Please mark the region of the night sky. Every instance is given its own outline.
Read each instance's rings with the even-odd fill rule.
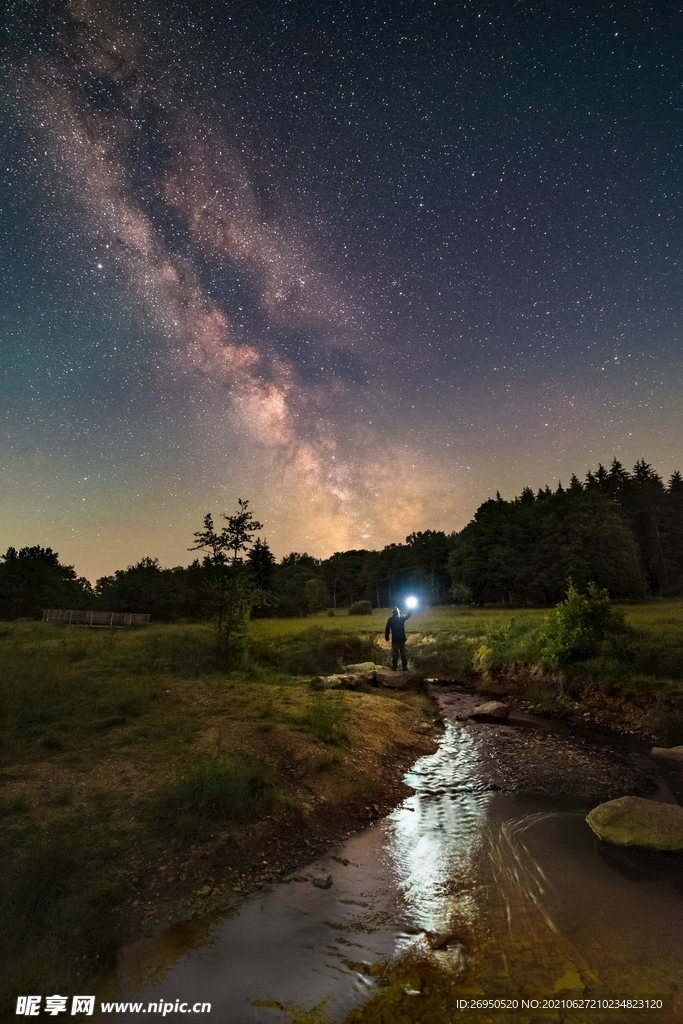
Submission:
[[[5,5],[2,39],[0,243],[0,546],[44,543],[91,579],[153,554],[166,565],[182,564],[205,512],[234,511],[238,497],[248,498],[276,555],[299,549],[321,557],[351,547],[380,547],[418,529],[459,529],[497,488],[507,498],[618,458],[629,468],[643,455],[665,476],[683,466],[681,304],[683,297],[683,10],[676,3],[498,3],[123,2],[20,0]]]

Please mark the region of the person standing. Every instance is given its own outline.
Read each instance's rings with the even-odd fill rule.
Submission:
[[[385,641],[388,641],[391,633],[392,653],[392,670],[396,672],[399,655],[400,654],[403,672],[407,670],[407,662],[405,622],[411,617],[411,612],[401,616],[399,608],[395,607],[392,610],[392,616],[388,619],[385,629]]]

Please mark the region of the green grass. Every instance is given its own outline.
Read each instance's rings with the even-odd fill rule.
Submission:
[[[153,625],[147,629],[115,632],[63,628],[40,623],[0,623],[0,762],[5,780],[0,791],[0,989],[9,992],[77,990],[110,962],[119,939],[111,912],[126,884],[126,867],[136,857],[161,858],[171,825],[180,837],[189,818],[213,830],[215,822],[248,821],[278,797],[278,779],[271,771],[269,739],[273,730],[297,730],[296,742],[315,741],[308,749],[320,772],[332,770],[346,752],[344,722],[351,697],[342,693],[312,694],[309,677],[363,661],[387,663],[388,654],[375,646],[390,613],[385,609],[363,617],[317,615],[302,619],[261,619],[249,623],[250,651],[242,670],[224,674],[215,663],[213,630],[202,625]],[[630,648],[571,667],[606,687],[683,692],[683,600],[665,600],[622,607],[635,636]],[[447,607],[423,610],[408,620],[408,631],[434,641],[409,645],[411,664],[429,675],[464,675],[473,672],[475,652],[494,629],[512,622],[523,647],[545,618],[546,610]],[[218,715],[253,738],[263,733],[263,749],[221,752],[206,739]],[[108,766],[131,765],[149,787],[134,815]],[[683,743],[683,719],[671,715],[660,727],[668,744]],[[32,789],[28,781],[35,770],[37,783]],[[51,792],[45,792],[43,780],[50,779]]]
[[[323,743],[334,746],[343,743],[347,737],[342,725],[345,712],[345,701],[342,693],[327,693],[316,695],[301,714],[292,716],[291,721],[298,727],[307,731],[316,739]]]
[[[194,765],[172,786],[159,803],[160,817],[176,821],[184,815],[192,815],[207,821],[232,821],[247,817],[270,806],[273,800],[273,786],[262,766],[242,764],[234,760],[213,755]]]
[[[86,962],[91,970],[102,971],[112,967],[121,936],[112,924],[109,908],[119,898],[121,882],[118,865],[119,841],[109,827],[95,827],[91,821],[70,820],[57,823],[48,834],[26,835],[26,827],[3,833],[0,851],[4,864],[3,885],[0,891],[0,948],[2,989],[8,994],[26,991],[61,991],[66,988],[78,989]]]
[[[507,662],[533,663],[538,660],[537,641],[541,625],[549,612],[540,608],[515,609],[448,606],[424,609],[408,621],[407,632],[432,636],[436,643],[409,645],[410,665],[426,674],[464,676],[476,670],[475,654],[484,641],[497,648],[495,656],[501,664]],[[683,599],[662,599],[636,605],[617,605],[634,631],[633,640],[620,652],[585,660],[569,667],[570,673],[584,676],[609,689],[659,689],[671,692],[683,692]],[[371,651],[374,639],[383,633],[389,609],[374,610],[372,616],[348,619],[340,609],[332,619],[324,613],[302,619],[262,619],[251,622],[252,648],[258,657],[259,647],[269,647],[290,670],[298,670],[311,673],[335,670],[330,659],[326,661],[314,652],[323,650],[324,638],[355,632],[367,646],[368,658],[387,662],[386,652]],[[495,636],[496,630],[512,624],[511,634],[505,638]],[[364,660],[361,656],[344,659],[348,663]]]

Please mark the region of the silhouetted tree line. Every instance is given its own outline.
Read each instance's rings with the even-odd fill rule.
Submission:
[[[640,598],[649,593],[667,596],[683,594],[683,480],[679,471],[673,474],[667,485],[644,459],[637,462],[631,474],[615,458],[609,470],[600,464],[595,472],[589,471],[583,483],[574,475],[567,490],[560,485],[554,493],[548,487],[535,493],[528,487],[513,501],[504,501],[498,496],[479,507],[472,522],[453,538],[448,564],[456,588],[466,589],[475,602],[554,604],[565,596],[569,578],[581,589],[590,581],[608,590],[613,598]]]
[[[412,591],[433,605],[454,600],[479,603],[554,604],[565,596],[569,579],[580,589],[592,581],[615,598],[636,599],[650,594],[683,595],[683,477],[676,471],[666,485],[650,464],[640,459],[629,474],[615,458],[608,470],[601,464],[582,481],[573,475],[567,488],[531,490],[527,486],[518,497],[508,502],[498,496],[481,504],[472,521],[458,534],[431,530],[410,534],[404,544],[390,544],[380,551],[361,549],[339,552],[324,560],[294,551],[277,562],[266,541],[259,538],[240,549],[240,583],[267,597],[251,615],[300,616],[330,607],[344,608],[359,600],[370,600],[374,606],[389,607]],[[209,516],[195,538],[210,552],[186,567],[162,568],[156,558],[147,558],[98,580],[94,588],[47,547],[9,548],[0,561],[0,618],[40,617],[43,607],[64,607],[149,612],[155,621],[205,618],[216,603],[216,585],[226,555],[209,542],[221,540]]]

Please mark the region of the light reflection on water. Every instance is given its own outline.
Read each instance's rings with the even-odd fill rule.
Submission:
[[[419,760],[405,777],[406,783],[415,789],[415,795],[404,802],[389,817],[390,827],[388,850],[403,897],[407,915],[415,926],[430,932],[445,932],[466,920],[472,926],[477,918],[476,885],[473,867],[484,837],[487,808],[492,794],[483,790],[480,771],[481,765],[473,735],[448,723],[438,751]]]
[[[329,891],[294,882],[252,897],[229,919],[177,928],[129,949],[122,961],[120,999],[211,1001],[213,1018],[230,1024],[295,1022],[313,1024],[342,1019],[353,1011],[357,1021],[438,1024],[452,1018],[452,1000],[457,994],[580,995],[589,990],[612,994],[671,993],[683,966],[683,899],[674,879],[633,880],[605,862],[584,819],[587,808],[569,809],[558,801],[486,792],[475,731],[449,722],[437,753],[419,759],[405,779],[416,791],[385,820],[351,838],[332,853],[352,861],[346,868],[328,856],[316,862],[315,871],[332,871],[335,883]],[[122,1020],[143,1022],[149,1018],[128,1013]],[[469,1015],[470,1024],[491,1018]],[[604,1018],[592,1014],[592,1024]]]

